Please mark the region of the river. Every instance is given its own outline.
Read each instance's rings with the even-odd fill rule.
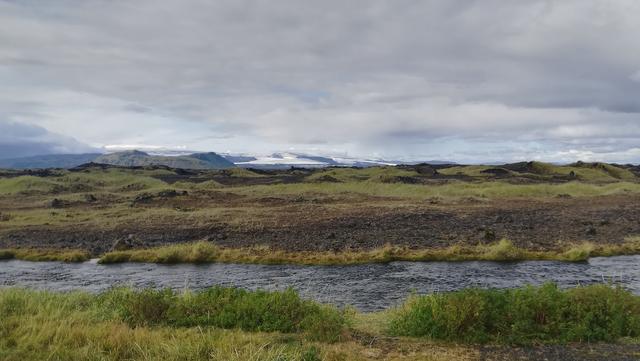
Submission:
[[[101,265],[94,261],[80,263],[30,262],[16,260],[0,261],[0,286],[12,286],[65,291],[80,289],[92,292],[97,292],[116,285],[129,285],[133,287],[168,287],[178,290],[187,288],[198,289],[215,285],[233,286],[249,289],[281,290],[292,286],[304,297],[340,306],[351,305],[362,311],[375,311],[399,304],[412,292],[423,293],[448,291],[475,286],[481,287],[504,288],[553,281],[564,287],[604,282],[612,282],[619,284],[635,293],[640,294],[640,256],[619,256],[604,258],[593,258],[583,263],[572,263],[548,261],[533,261],[506,263],[488,262],[395,262],[387,264],[373,264],[341,266],[259,265],[229,264],[209,264],[199,265],[187,264],[169,265],[132,263]]]

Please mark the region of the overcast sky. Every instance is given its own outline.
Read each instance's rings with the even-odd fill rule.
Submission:
[[[81,152],[108,146],[150,146],[238,153],[265,153],[290,150],[311,153],[399,159],[443,159],[463,162],[508,161],[536,159],[551,161],[598,160],[640,163],[640,1],[634,0],[495,0],[388,0],[259,1],[239,0],[96,0],[18,1],[0,0],[0,149],[3,157],[48,152]]]

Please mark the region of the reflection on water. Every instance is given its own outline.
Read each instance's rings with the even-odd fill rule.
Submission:
[[[233,286],[251,289],[281,290],[291,286],[304,296],[323,302],[339,305],[352,305],[363,311],[379,310],[399,303],[411,292],[423,293],[454,290],[473,286],[503,288],[554,281],[564,287],[601,282],[616,282],[640,295],[640,256],[621,256],[606,258],[596,258],[584,263],[568,263],[548,261],[533,261],[513,263],[473,262],[397,262],[386,264],[376,264],[345,266],[246,265],[231,264],[177,265],[138,264],[134,263],[103,265],[92,262],[73,264],[50,262],[0,261],[0,286],[17,286],[64,291],[78,289],[95,292],[120,284],[136,287],[169,287],[175,289],[196,289],[217,285]]]

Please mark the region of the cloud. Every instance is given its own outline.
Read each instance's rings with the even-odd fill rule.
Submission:
[[[20,123],[0,121],[0,159],[15,158],[26,156],[49,154],[62,154],[92,152],[98,151],[97,149],[81,143],[72,138],[49,132],[44,128],[38,126]]]
[[[9,120],[40,125],[57,133],[71,135],[91,145],[148,144],[206,150],[230,150],[238,152],[267,152],[284,148],[315,149],[321,152],[342,151],[357,155],[381,154],[388,157],[422,158],[447,157],[454,160],[509,160],[523,156],[576,157],[588,153],[607,161],[624,152],[635,162],[633,149],[640,140],[640,82],[638,78],[640,51],[637,45],[639,2],[633,0],[501,1],[409,1],[357,0],[346,3],[333,0],[312,3],[297,1],[206,1],[202,0],[80,1],[43,2],[30,0],[18,2],[0,1],[0,85],[0,108]]]

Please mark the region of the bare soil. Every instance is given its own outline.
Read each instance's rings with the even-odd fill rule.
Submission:
[[[18,227],[0,227],[0,247],[82,248],[98,254],[109,250],[117,240],[132,239],[134,247],[144,247],[205,239],[223,246],[234,247],[266,245],[274,248],[295,251],[358,250],[375,248],[387,244],[408,246],[414,248],[443,247],[459,243],[476,245],[507,238],[519,246],[539,250],[557,249],[568,243],[586,241],[605,244],[622,243],[626,237],[640,235],[640,195],[623,195],[581,198],[559,198],[532,200],[489,200],[465,199],[449,203],[437,200],[399,205],[356,201],[351,204],[338,203],[330,198],[318,199],[275,196],[249,200],[239,196],[222,192],[208,192],[207,198],[197,194],[133,202],[132,207],[161,207],[185,210],[184,216],[153,219],[144,222],[124,221],[113,227],[99,227],[81,222],[62,225],[29,225]],[[189,210],[214,206],[233,209],[235,214],[205,222],[189,216]],[[100,202],[92,201],[91,207],[101,207]]]

